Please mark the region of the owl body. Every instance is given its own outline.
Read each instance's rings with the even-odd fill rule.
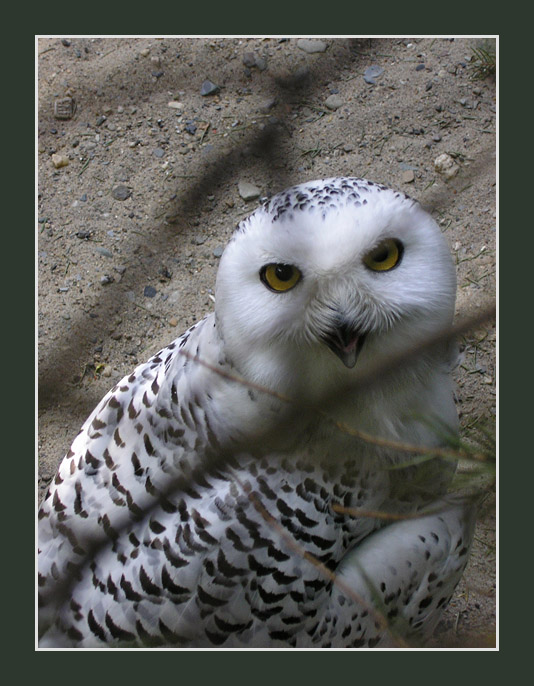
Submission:
[[[215,311],[114,386],[88,419],[62,462],[39,513],[40,646],[45,647],[373,647],[395,642],[396,632],[425,636],[433,629],[465,566],[473,522],[470,508],[443,499],[452,472],[449,464],[436,459],[421,464],[410,461],[396,444],[440,445],[427,417],[435,416],[454,433],[457,421],[449,378],[450,360],[447,346],[434,347],[372,384],[358,385],[358,379],[407,347],[450,323],[454,309],[455,272],[439,229],[412,199],[361,179],[329,179],[297,186],[273,198],[239,226],[222,257],[217,279]],[[388,520],[378,514],[409,515],[430,508],[424,517]]]

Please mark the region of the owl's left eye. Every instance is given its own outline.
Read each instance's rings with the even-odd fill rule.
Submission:
[[[277,292],[283,292],[292,289],[300,280],[302,275],[299,269],[292,265],[277,263],[264,265],[260,271],[260,280],[271,290]]]
[[[394,268],[401,261],[403,250],[403,246],[401,242],[395,239],[386,239],[363,258],[364,264],[373,271],[388,271]]]

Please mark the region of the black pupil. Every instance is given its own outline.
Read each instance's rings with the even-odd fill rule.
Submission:
[[[389,248],[386,246],[380,250],[373,255],[373,258],[375,262],[382,262],[386,260],[389,254]]]
[[[280,264],[276,265],[275,272],[277,278],[281,281],[286,281],[290,280],[293,274],[293,267],[289,265]]]

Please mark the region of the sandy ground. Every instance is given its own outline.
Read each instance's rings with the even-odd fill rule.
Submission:
[[[38,39],[39,99],[38,128],[39,170],[38,203],[39,499],[87,414],[114,383],[212,309],[218,256],[239,220],[256,208],[260,198],[245,201],[239,193],[239,182],[253,183],[261,198],[301,181],[340,175],[361,176],[395,187],[416,198],[431,211],[449,242],[458,270],[458,318],[479,312],[494,301],[496,249],[495,178],[496,87],[494,77],[477,78],[476,49],[492,50],[491,39],[323,39],[324,45],[303,45],[298,39],[46,38]],[[484,502],[469,567],[438,631],[434,646],[492,647],[496,639],[495,500],[490,490]],[[463,437],[477,441],[479,423],[495,432],[495,328],[490,320],[464,336],[465,355],[457,373],[458,401]],[[446,152],[459,170],[450,180],[435,169],[435,160]],[[373,85],[363,78],[370,66],[382,68]],[[213,95],[200,94],[206,79],[219,87]]]

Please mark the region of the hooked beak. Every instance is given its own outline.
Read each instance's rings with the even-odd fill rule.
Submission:
[[[323,340],[328,346],[341,360],[347,368],[354,368],[365,339],[366,334],[355,329],[345,321],[341,320],[335,328],[323,336]]]

